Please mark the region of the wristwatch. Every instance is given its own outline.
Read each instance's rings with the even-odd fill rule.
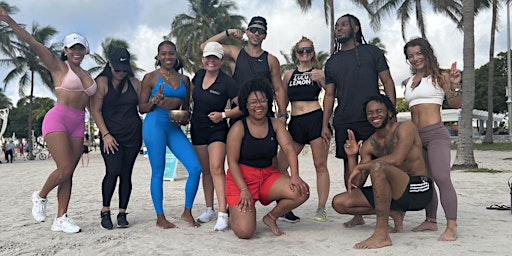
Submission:
[[[222,119],[226,119],[226,114],[227,113],[223,112],[221,113]]]

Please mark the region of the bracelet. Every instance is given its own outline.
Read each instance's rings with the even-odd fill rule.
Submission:
[[[227,113],[223,112],[221,113],[222,119],[226,119],[226,114]]]
[[[108,135],[110,135],[110,132],[108,132],[102,135],[102,139],[103,139]]]
[[[461,88],[451,88],[450,91],[454,98],[455,97],[456,97],[462,94],[462,92]]]
[[[240,189],[240,193],[241,192],[249,189],[246,187],[242,189]]]
[[[290,118],[289,117],[288,113],[282,113],[284,114],[280,114],[279,117],[279,118],[284,117],[286,119]]]
[[[229,37],[230,37],[230,35],[228,29],[226,29],[225,32],[226,36]]]

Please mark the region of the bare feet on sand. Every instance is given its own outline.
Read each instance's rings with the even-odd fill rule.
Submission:
[[[356,244],[354,246],[355,249],[373,249],[380,248],[393,245],[392,244],[392,242],[388,234],[380,236],[374,233],[372,236],[367,239]]]
[[[389,232],[392,233],[402,233],[404,232],[403,227],[403,222],[405,214],[405,212],[400,211],[396,211],[392,210],[394,211],[390,211],[390,217],[393,219],[394,223],[394,228],[390,229]]]
[[[424,222],[417,226],[412,229],[412,231],[416,232],[429,231],[436,231],[438,230],[437,223],[435,220],[427,219]]]
[[[361,225],[365,224],[365,222],[362,216],[363,215],[355,215],[351,220],[344,223],[343,226],[347,228],[351,228],[357,226],[357,225]]]
[[[189,210],[188,212],[186,208],[182,215],[181,214],[181,219],[186,222],[192,227],[200,227],[201,225],[197,222],[195,220],[191,214]]]
[[[285,232],[280,231],[280,230],[277,225],[276,220],[269,212],[268,214],[263,217],[263,222],[270,228],[274,235],[279,236],[285,234]]]
[[[157,227],[165,229],[176,228],[176,226],[172,223],[167,220],[164,215],[165,214],[157,214],[157,220],[156,225]]]
[[[440,241],[455,241],[457,237],[457,224],[455,220],[447,220],[447,226],[444,232],[442,233],[438,239]]]

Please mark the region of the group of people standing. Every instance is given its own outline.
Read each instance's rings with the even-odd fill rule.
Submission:
[[[167,147],[182,162],[188,172],[185,188],[185,202],[181,219],[195,227],[216,219],[215,230],[222,231],[230,227],[239,238],[251,238],[256,228],[256,200],[265,205],[277,202],[262,220],[276,236],[283,234],[277,224],[279,218],[293,222],[301,220],[291,212],[309,198],[309,185],[300,178],[297,156],[308,143],[311,147],[316,176],[318,203],[313,218],[317,221],[326,221],[327,215],[326,206],[330,190],[330,179],[327,162],[331,138],[334,129],[337,158],[343,159],[346,191],[333,197],[332,206],[338,212],[355,216],[343,225],[348,228],[364,224],[363,214],[377,214],[377,224],[373,236],[354,246],[358,248],[376,248],[391,245],[387,223],[390,216],[395,222],[394,232],[403,232],[403,217],[406,211],[426,209],[426,220],[413,231],[437,230],[436,215],[438,202],[433,182],[437,183],[448,226],[438,239],[450,241],[456,240],[457,197],[450,179],[450,138],[442,123],[439,110],[445,97],[451,107],[460,108],[460,74],[454,63],[449,71],[441,70],[430,44],[423,38],[413,39],[404,46],[404,55],[414,75],[406,80],[405,96],[411,108],[412,121],[397,123],[396,118],[396,96],[394,84],[385,56],[379,48],[366,43],[359,20],[350,14],[344,15],[337,20],[335,28],[336,49],[325,65],[324,71],[315,66],[318,62],[313,41],[304,36],[294,45],[298,68],[285,72],[282,79],[278,59],[261,48],[267,34],[267,20],[257,15],[251,19],[246,30],[227,29],[201,43],[203,68],[196,72],[192,80],[181,72],[182,64],[175,44],[165,40],[157,46],[155,70],[145,74],[140,83],[134,76],[127,48],[113,48],[103,71],[94,80],[80,65],[90,46],[82,35],[74,33],[64,37],[61,58],[55,56],[14,21],[4,10],[0,9],[0,20],[6,22],[20,38],[31,46],[51,73],[55,83],[57,102],[43,120],[43,134],[57,167],[40,190],[33,193],[33,216],[38,222],[46,219],[47,194],[57,186],[58,211],[51,230],[78,233],[81,228],[67,216],[73,173],[82,153],[85,110],[88,106],[100,132],[100,149],[107,169],[102,184],[101,228],[113,229],[110,203],[119,178],[119,212],[117,216],[117,228],[129,227],[126,215],[132,187],[131,178],[134,162],[144,139],[152,171],[150,189],[157,218],[156,226],[166,229],[176,227],[165,216],[163,208],[163,177]],[[170,110],[191,111],[191,102],[194,108],[191,117],[191,143],[179,126],[188,124],[188,120],[171,120],[168,114]],[[196,220],[192,215],[192,208],[202,174],[206,208]],[[246,47],[221,44],[227,38],[242,40],[244,33],[247,37]],[[231,76],[220,69],[225,64],[232,70]],[[325,93],[321,107],[318,97],[323,89]],[[373,186],[363,187],[369,175]],[[218,213],[214,208],[214,193],[217,197]],[[143,123],[139,117],[139,112],[146,115]],[[290,119],[287,110],[288,102],[291,106]],[[383,84],[383,96],[378,84]],[[223,169],[227,158],[228,170]],[[278,105],[274,114],[274,100]]]

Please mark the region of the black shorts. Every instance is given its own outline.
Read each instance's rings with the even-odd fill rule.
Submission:
[[[87,145],[83,145],[83,152],[81,153],[86,154],[90,153],[89,152],[89,147]]]
[[[433,186],[432,181],[430,178],[423,176],[410,176],[409,184],[407,186],[404,192],[400,198],[396,200],[392,198],[390,209],[392,210],[413,211],[422,210],[431,202],[433,193]],[[371,186],[361,188],[361,190],[368,201],[373,208],[375,208],[374,198],[372,186]]]
[[[367,121],[361,122],[350,123],[342,124],[334,124],[335,131],[336,151],[336,158],[341,158],[347,160],[347,156],[343,146],[346,142],[347,138],[348,138],[347,129],[351,129],[354,133],[356,141],[365,140],[369,138],[373,134],[375,130],[373,126]]]
[[[292,116],[288,125],[288,130],[291,136],[294,141],[300,144],[309,144],[309,142],[321,137],[323,113],[322,109],[318,109],[311,112],[296,116]]]
[[[217,141],[226,143],[227,135],[229,128],[226,122],[221,122],[223,123],[213,125],[209,127],[204,127],[191,125],[191,135],[192,145],[208,145],[212,143]]]

